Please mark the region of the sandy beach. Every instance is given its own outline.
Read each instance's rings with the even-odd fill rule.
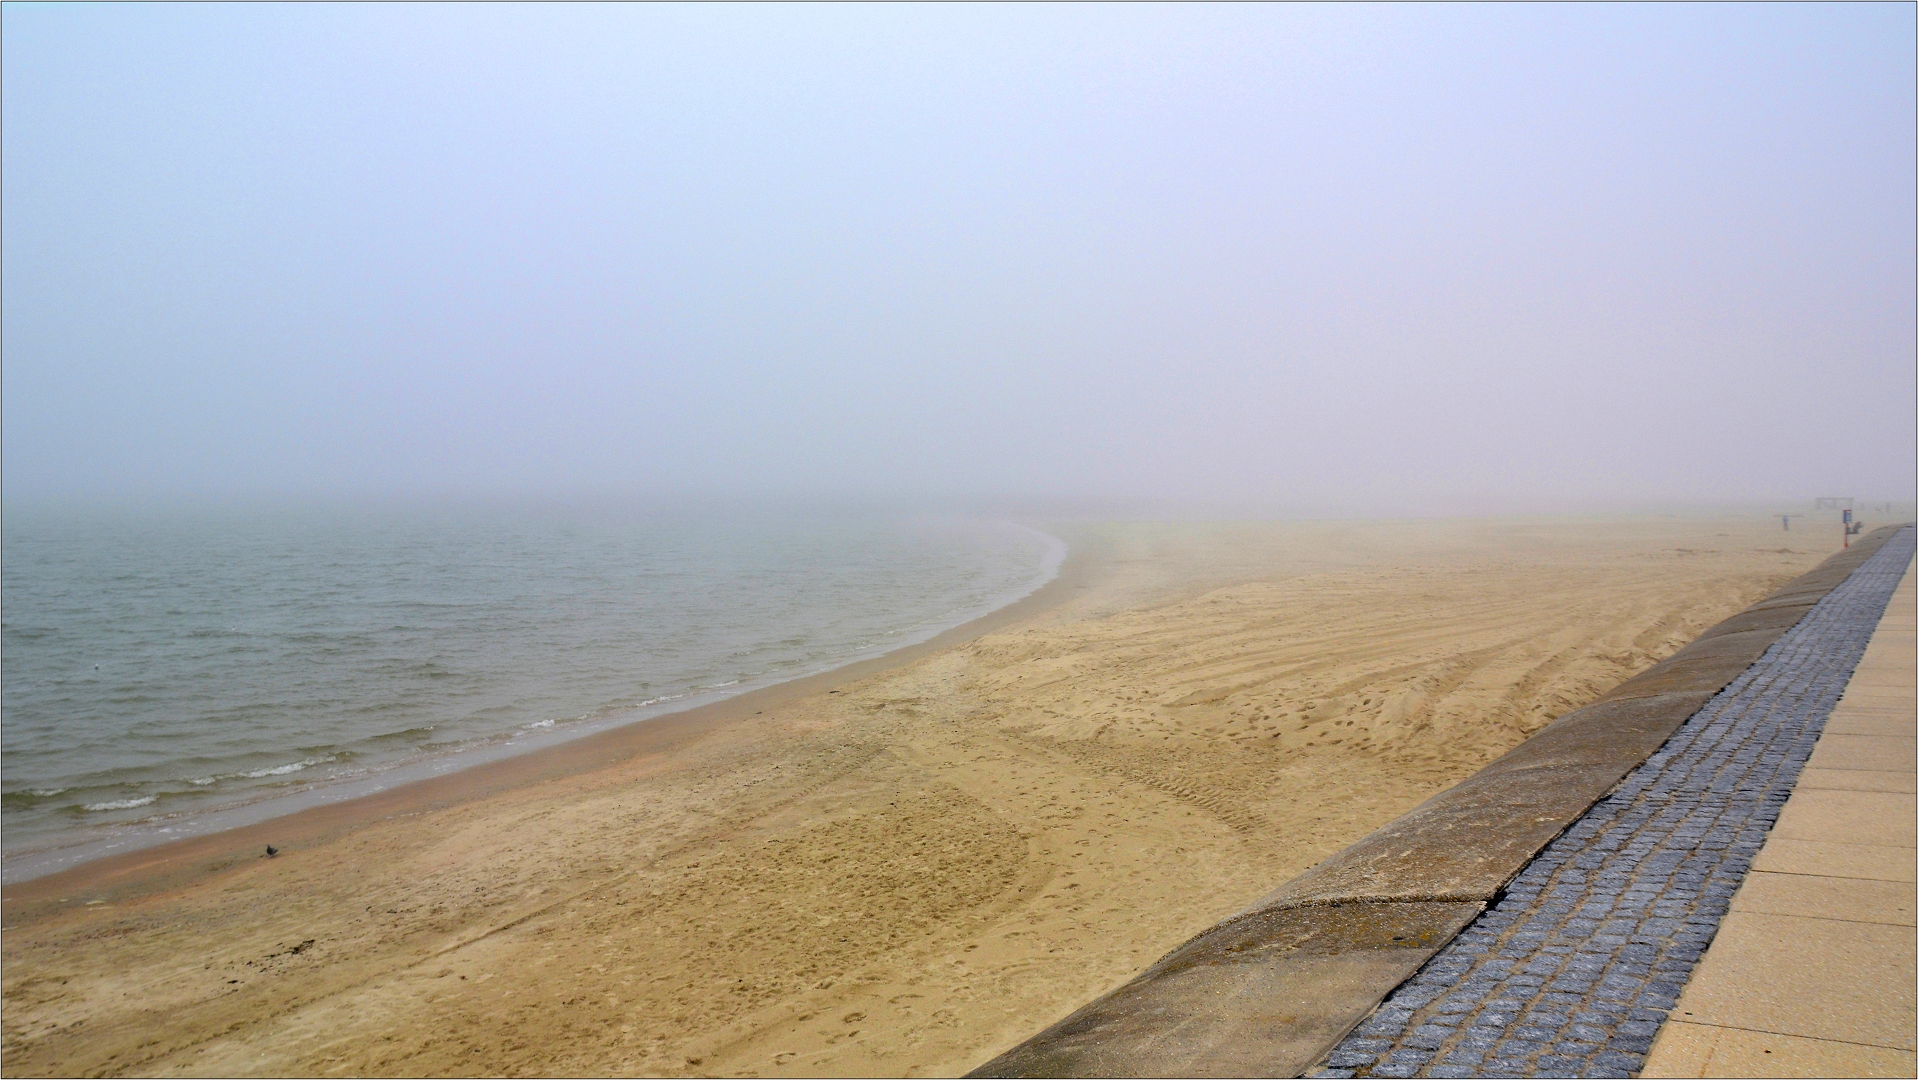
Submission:
[[[834,673],[344,805],[94,864],[5,890],[0,1045],[9,1074],[344,1074],[935,1075],[963,1073],[1118,984],[1189,936],[1427,798],[1818,562],[1838,546],[1837,528],[1783,532],[1768,518],[1651,517],[1432,522],[1060,525],[1074,552],[1059,580],[1029,600],[916,648]]]

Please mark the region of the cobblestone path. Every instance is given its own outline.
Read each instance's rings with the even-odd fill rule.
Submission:
[[[1672,738],[1531,861],[1499,899],[1392,995],[1332,1052],[1320,1077],[1627,1076],[1637,1070],[1775,821],[1914,552],[1914,529],[1903,528],[1676,732]]]

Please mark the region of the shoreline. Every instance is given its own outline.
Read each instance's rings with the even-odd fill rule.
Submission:
[[[161,848],[6,891],[4,1054],[19,1075],[960,1075],[1018,1044],[1047,1022],[1126,983],[1167,951],[1472,774],[1537,730],[1658,662],[1829,553],[1781,546],[1775,521],[1728,519],[1418,523],[1072,522],[1073,563],[1048,589],[915,649],[726,706],[644,724],[532,759],[354,804],[350,817],[306,815],[202,845]]]
[[[399,781],[350,797],[325,799],[326,791],[370,782],[362,779],[205,811],[205,818],[243,814],[275,802],[302,799],[312,804],[208,831],[106,853],[0,884],[0,904],[66,903],[66,893],[87,892],[90,899],[121,899],[177,886],[197,874],[218,872],[270,844],[283,851],[328,839],[370,822],[456,805],[522,786],[554,780],[644,754],[665,753],[751,715],[902,665],[1058,605],[1079,589],[1093,557],[1073,528],[1015,523],[1056,541],[1064,551],[1052,575],[1024,594],[957,625],[878,654],[854,658],[827,669],[690,706],[633,719],[543,745],[501,753],[506,747],[488,748],[500,756]],[[17,856],[26,861],[107,841],[91,841]],[[20,913],[11,907],[0,910],[0,920],[10,927]],[[419,770],[459,755],[400,767]]]
[[[927,632],[926,625],[939,626],[953,611],[897,632],[896,641],[859,648],[813,670],[747,681],[744,689],[714,687],[690,691],[658,702],[607,710],[553,726],[502,731],[458,746],[380,767],[368,773],[259,791],[221,803],[121,823],[93,826],[94,834],[76,840],[42,837],[0,855],[0,889],[104,859],[191,839],[218,834],[321,807],[344,804],[424,780],[455,775],[489,763],[539,753],[604,732],[681,713],[890,655],[986,616],[1041,589],[1059,573],[1071,546],[1058,537],[1025,523],[1002,519],[995,524],[1034,534],[1049,544],[1032,577],[967,609],[975,613],[956,624]]]

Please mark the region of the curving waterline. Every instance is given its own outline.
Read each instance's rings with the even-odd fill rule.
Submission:
[[[6,854],[0,861],[0,883],[13,885],[106,857],[238,828],[316,807],[339,804],[425,779],[453,774],[480,765],[546,749],[598,733],[702,707],[743,694],[817,676],[914,646],[1029,597],[1057,578],[1070,549],[1065,540],[1017,521],[1001,524],[1032,535],[1047,546],[1038,568],[1028,581],[976,605],[951,611],[814,668],[763,680],[736,680],[685,694],[671,695],[564,724],[545,720],[490,739],[422,759],[401,762],[369,774],[336,779],[190,811],[131,822],[95,839]],[[130,809],[154,803],[154,797],[85,806],[88,811]],[[290,774],[310,763],[303,762],[277,770]]]

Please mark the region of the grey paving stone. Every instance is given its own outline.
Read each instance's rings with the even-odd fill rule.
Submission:
[[[1600,1044],[1573,1039],[1567,1039],[1556,1044],[1550,1048],[1550,1053],[1586,1058],[1603,1048]]]
[[[1543,1049],[1543,1042],[1536,1040],[1509,1039],[1499,1044],[1496,1051],[1500,1059],[1513,1060],[1528,1059]]]
[[[1554,1008],[1575,1008],[1584,1003],[1584,999],[1580,995],[1549,992],[1542,995],[1539,1000],[1541,1004]]]
[[[1432,984],[1418,987],[1407,987],[1405,993],[1396,998],[1400,1004],[1416,1009],[1425,1005],[1443,995],[1445,988],[1434,980]]]
[[[1628,1075],[1637,1071],[1643,1064],[1643,1055],[1607,1050],[1597,1054],[1592,1058],[1593,1075],[1598,1075],[1599,1070],[1614,1070],[1619,1075]]]
[[[1653,1037],[1649,1035],[1639,1036],[1626,1035],[1620,1034],[1612,1037],[1607,1043],[1607,1047],[1612,1050],[1642,1054],[1648,1052],[1653,1042]]]
[[[1325,1076],[1629,1076],[1636,1072],[1711,938],[1790,792],[1914,550],[1914,529],[1897,533],[1607,795],[1533,859],[1480,917],[1402,986],[1328,1058]]]

